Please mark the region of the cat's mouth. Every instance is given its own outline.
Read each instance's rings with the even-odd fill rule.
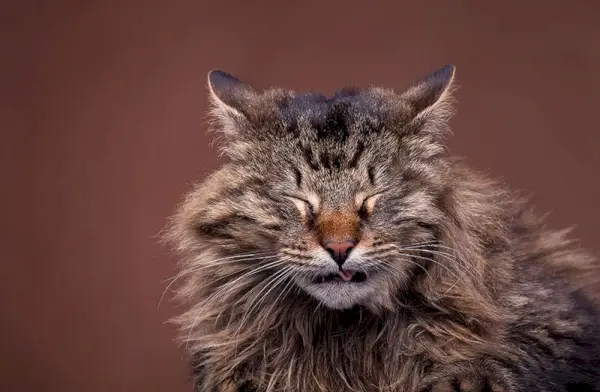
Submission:
[[[313,284],[336,283],[359,283],[363,282],[367,280],[367,274],[360,271],[355,271],[342,269],[336,273],[328,273],[330,274],[316,276],[313,280]]]

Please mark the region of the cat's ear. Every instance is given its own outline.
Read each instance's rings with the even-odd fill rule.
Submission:
[[[438,69],[415,83],[401,95],[402,100],[407,103],[410,109],[411,115],[411,122],[418,122],[424,127],[443,127],[452,114],[452,94],[455,69],[455,65],[447,65]]]
[[[226,137],[235,137],[247,119],[247,111],[252,100],[256,98],[257,93],[253,88],[239,79],[229,74],[219,70],[213,70],[208,73],[208,85],[213,117],[219,123],[219,127]]]

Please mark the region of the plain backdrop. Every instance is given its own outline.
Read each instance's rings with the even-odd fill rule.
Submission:
[[[557,227],[576,225],[583,246],[599,251],[600,167],[598,113],[600,109],[600,2],[596,1],[374,1],[337,0],[333,1],[57,1],[15,1],[0,10],[0,163],[2,211],[0,243],[0,390],[8,392],[34,391],[53,392],[181,392],[191,390],[182,351],[172,342],[176,331],[165,321],[179,310],[168,299],[158,306],[168,278],[175,273],[175,260],[157,243],[157,235],[185,191],[219,164],[206,132],[206,73],[212,68],[224,69],[259,87],[278,85],[303,91],[316,90],[328,93],[344,85],[381,85],[402,90],[412,81],[448,62],[457,65],[458,112],[452,123],[454,134],[449,146],[476,167],[503,179],[512,187],[534,195],[540,212],[551,212],[550,223]]]

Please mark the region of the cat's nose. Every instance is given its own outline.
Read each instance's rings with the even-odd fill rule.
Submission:
[[[324,248],[328,251],[331,256],[338,265],[340,269],[348,257],[349,253],[356,245],[355,241],[351,240],[343,240],[341,241],[329,241],[324,244]]]

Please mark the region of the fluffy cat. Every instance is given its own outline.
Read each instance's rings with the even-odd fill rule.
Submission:
[[[451,97],[455,68],[448,64],[421,80],[402,93],[377,87],[344,89],[331,96],[301,94],[277,88],[260,91],[219,70],[208,75],[214,125],[228,162],[188,194],[172,220],[168,236],[182,256],[180,298],[189,309],[176,320],[193,366],[195,389],[200,392],[463,391],[600,391],[600,319],[595,296],[598,273],[596,260],[574,246],[563,231],[551,231],[524,201],[448,154],[443,141],[451,113]]]

